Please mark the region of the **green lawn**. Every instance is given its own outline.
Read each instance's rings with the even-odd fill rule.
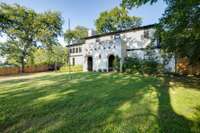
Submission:
[[[85,132],[100,133],[104,132],[109,133],[132,133],[136,132],[141,133],[154,133],[158,132],[165,133],[177,133],[200,132],[200,79],[195,78],[165,77],[148,77],[111,73],[74,73],[71,80],[68,74],[62,73],[40,73],[38,74],[26,75],[11,77],[12,76],[0,78],[0,132],[54,132],[83,133]]]

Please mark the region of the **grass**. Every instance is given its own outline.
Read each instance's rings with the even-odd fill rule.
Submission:
[[[112,73],[77,73],[71,74],[72,78],[68,74],[62,73],[41,73],[39,74],[31,74],[12,77],[4,77],[0,78],[0,132],[49,132],[90,133],[100,133],[104,132],[109,133],[138,133],[154,133],[158,132],[165,133],[177,133],[200,132],[200,80],[196,78],[168,77],[150,77]]]

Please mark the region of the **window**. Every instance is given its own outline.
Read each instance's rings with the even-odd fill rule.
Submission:
[[[72,53],[75,53],[75,48],[73,48]]]
[[[72,53],[72,48],[68,49],[71,51],[68,52]]]
[[[114,34],[114,39],[119,39],[120,38],[120,34],[116,34],[115,36]]]
[[[160,44],[161,40],[160,36],[157,40],[157,46],[155,47],[160,48],[161,48]]]
[[[75,66],[75,58],[72,58],[72,65]]]
[[[76,53],[78,53],[78,48],[76,48]]]
[[[79,48],[79,53],[83,52],[82,51],[82,48],[80,46]]]
[[[148,40],[149,36],[149,32],[150,31],[146,30],[144,32],[144,38],[147,38]]]
[[[97,37],[96,42],[100,42],[100,39],[98,38]]]

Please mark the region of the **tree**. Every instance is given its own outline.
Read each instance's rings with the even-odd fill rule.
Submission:
[[[49,64],[54,64],[54,70],[57,70],[58,67],[67,63],[68,59],[67,55],[68,56],[67,52],[68,54],[67,48],[62,47],[64,46],[58,45],[57,46],[53,46],[52,48],[52,52],[49,53],[49,51],[47,51],[48,53]]]
[[[80,26],[76,26],[74,30],[66,30],[65,34],[64,32],[64,37],[66,42],[71,43],[73,41],[78,41],[76,42],[81,41],[81,39],[88,36],[88,29],[86,27]]]
[[[6,3],[1,3],[0,6],[0,33],[5,33],[8,37],[8,42],[3,45],[1,45],[1,50],[3,54],[10,58],[16,58],[14,59],[18,62],[17,63],[21,64],[22,72],[24,72],[24,67],[26,63],[28,57],[32,55],[34,47],[38,47],[36,46],[41,45],[46,48],[50,50],[53,44],[54,46],[57,42],[57,36],[60,35],[62,28],[62,20],[60,14],[57,12],[53,12],[37,13],[34,11],[21,6],[16,4],[12,5],[4,4]]]
[[[97,31],[97,32],[104,33],[109,32],[113,32],[119,30],[130,29],[128,28],[136,27],[140,26],[142,22],[140,17],[130,16],[129,17],[128,12],[125,8],[122,8],[116,7],[109,11],[105,11],[100,14],[99,18],[96,19],[95,23]]]
[[[43,64],[50,65],[54,65],[54,69],[57,70],[58,67],[67,63],[68,57],[67,59],[68,54],[66,53],[68,53],[67,48],[63,47],[62,45],[58,44],[59,45],[55,45],[51,47],[51,51],[47,50],[49,49],[43,48],[35,48],[32,56],[29,56],[27,63],[27,65],[45,65]]]
[[[199,55],[200,47],[199,43],[200,41],[200,6],[199,8],[200,3],[199,0],[164,0],[167,4],[168,5],[166,10],[164,14],[160,20],[159,24],[157,28],[157,35],[161,40],[161,48],[165,51],[171,53],[175,53],[177,57],[187,57],[192,65],[200,61],[200,53]],[[130,9],[131,8],[135,6],[140,6],[149,2],[152,4],[158,1],[156,0],[123,0],[121,5],[125,6]]]

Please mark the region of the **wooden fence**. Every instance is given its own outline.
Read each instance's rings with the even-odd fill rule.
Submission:
[[[200,75],[200,63],[199,63],[195,65],[190,65],[188,60],[186,59],[188,58],[182,58],[177,60],[176,68],[177,72],[181,74],[192,75]]]
[[[39,66],[31,66],[25,67],[24,71],[25,73],[29,73],[42,72],[49,71],[49,66],[47,65],[43,65]],[[20,73],[20,68],[18,67],[2,67],[4,68],[0,68],[0,75],[7,75],[16,74]]]

